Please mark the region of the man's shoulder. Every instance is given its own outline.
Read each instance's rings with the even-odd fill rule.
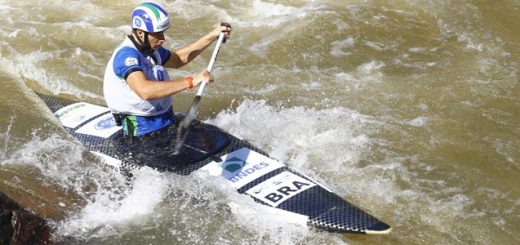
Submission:
[[[126,39],[122,42],[121,43],[116,50],[116,56],[121,55],[127,55],[136,56],[140,53],[139,52],[132,42],[127,38],[124,38]]]
[[[137,58],[139,55],[139,51],[131,47],[121,47],[121,48],[117,50],[115,57],[116,59],[121,58],[129,57],[133,57]]]
[[[118,76],[125,77],[129,74],[129,72],[133,70],[140,69],[140,57],[139,52],[130,41],[130,45],[124,42],[118,47],[113,58],[113,64],[114,70]]]
[[[134,60],[137,62],[139,59],[139,52],[135,47],[131,41],[127,39],[124,40],[117,49],[114,58],[115,63],[119,62],[120,61],[128,64],[128,60]]]

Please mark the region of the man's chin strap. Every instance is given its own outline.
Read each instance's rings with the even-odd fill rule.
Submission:
[[[133,43],[140,52],[144,54],[149,54],[153,53],[154,50],[151,47],[148,37],[148,32],[144,32],[144,42],[138,38],[135,38],[134,35],[128,35],[128,37]],[[137,36],[137,35],[136,31],[132,32]]]

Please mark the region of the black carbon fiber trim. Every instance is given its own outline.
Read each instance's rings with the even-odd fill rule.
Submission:
[[[47,106],[51,111],[53,113],[66,106],[78,102],[61,98],[54,96],[46,95],[39,93],[34,93],[43,100]]]
[[[309,225],[313,227],[330,231],[343,231],[361,233],[365,233],[380,224],[384,224],[386,227],[384,230],[391,228],[374,217],[364,212],[360,212],[361,209],[347,202],[336,194],[330,192],[319,186],[315,186],[287,200],[279,205],[278,208],[297,213],[305,214],[309,216]]]
[[[263,182],[269,179],[270,178],[275,176],[285,171],[289,171],[290,170],[286,167],[282,167],[278,169],[277,169],[266,174],[258,178],[242,187],[237,190],[241,194],[246,192],[246,191]]]

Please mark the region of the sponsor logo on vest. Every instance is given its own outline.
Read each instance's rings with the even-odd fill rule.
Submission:
[[[127,57],[125,60],[125,65],[128,66],[138,65],[138,62],[137,58],[131,57]]]
[[[103,130],[111,128],[116,126],[115,122],[113,117],[108,117],[106,118],[101,120],[95,125],[95,129],[98,130]]]

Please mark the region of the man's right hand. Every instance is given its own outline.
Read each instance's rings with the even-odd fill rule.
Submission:
[[[203,71],[197,75],[193,77],[193,83],[194,87],[196,87],[200,85],[203,81],[208,81],[206,82],[210,83],[214,82],[214,79],[210,73],[206,70]]]

